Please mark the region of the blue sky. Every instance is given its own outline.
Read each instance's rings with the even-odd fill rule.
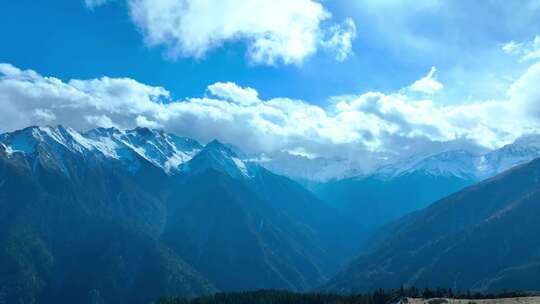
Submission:
[[[394,45],[399,39],[395,37],[382,37],[366,17],[359,0],[357,5],[350,1],[327,1],[325,5],[336,21],[352,16],[359,29],[358,39],[353,40],[353,54],[343,62],[336,61],[329,53],[320,52],[306,59],[301,66],[280,64],[275,66],[248,63],[245,53],[246,45],[241,41],[227,41],[224,46],[212,50],[203,59],[179,58],[175,60],[164,58],[164,48],[146,46],[140,32],[131,21],[125,2],[119,1],[91,9],[85,6],[83,1],[55,0],[44,2],[22,0],[18,1],[6,1],[1,4],[0,32],[6,41],[0,51],[1,60],[23,68],[30,68],[46,75],[54,75],[62,79],[78,78],[83,79],[100,77],[105,75],[113,77],[131,77],[147,84],[164,86],[179,98],[199,95],[203,93],[207,85],[220,81],[232,81],[240,85],[257,88],[263,98],[285,96],[322,104],[330,96],[374,90],[389,91],[398,89],[422,76],[434,65],[447,68],[448,56],[456,54],[435,53],[430,50],[419,50],[407,45]],[[432,21],[428,28],[444,28],[449,24]],[[498,41],[487,41],[492,44],[510,39],[504,36]],[[427,35],[438,35],[427,31]],[[424,25],[411,25],[416,28]]]
[[[410,1],[388,0],[380,1],[248,0],[201,1],[189,0],[60,0],[40,1],[20,0],[0,2],[0,62],[6,63],[0,71],[0,101],[6,113],[0,131],[7,131],[28,124],[69,124],[82,129],[105,124],[126,127],[142,124],[162,128],[204,141],[214,138],[232,142],[248,150],[269,152],[301,149],[315,155],[333,155],[346,148],[351,154],[378,152],[401,155],[430,147],[479,146],[485,148],[494,148],[525,134],[537,132],[538,124],[535,105],[540,103],[534,86],[540,49],[540,0],[508,1],[453,1],[431,0]],[[102,106],[121,97],[124,113]]]
[[[293,65],[268,66],[251,64],[246,60],[245,45],[240,41],[229,41],[222,47],[211,51],[203,59],[181,58],[174,60],[163,58],[164,47],[147,47],[140,33],[131,21],[124,2],[116,1],[92,10],[87,8],[83,1],[55,0],[45,2],[22,0],[18,1],[4,1],[1,5],[0,33],[7,41],[0,51],[0,59],[22,68],[30,68],[47,75],[54,75],[62,79],[100,77],[105,75],[113,77],[130,77],[148,84],[164,86],[180,98],[202,94],[208,85],[218,81],[233,81],[244,86],[257,87],[263,97],[287,96],[322,102],[328,96],[352,92],[351,88],[363,87],[368,88],[384,87],[385,83],[372,79],[361,80],[357,71],[369,65],[367,57],[353,57],[345,62],[335,61],[326,54],[318,54],[308,60],[300,67]]]
[[[403,1],[327,1],[323,4],[336,22],[351,16],[358,29],[358,38],[353,40],[353,54],[342,62],[334,60],[328,53],[320,52],[307,58],[301,66],[280,64],[275,66],[248,63],[246,59],[246,45],[241,41],[228,41],[221,47],[211,50],[203,59],[184,58],[170,59],[164,58],[164,46],[149,47],[144,43],[142,35],[130,19],[126,3],[118,0],[90,10],[83,1],[55,0],[44,2],[21,0],[2,2],[1,7],[0,32],[5,41],[0,51],[0,59],[22,68],[30,68],[47,75],[54,75],[62,79],[99,77],[105,75],[113,77],[131,77],[147,84],[164,86],[179,98],[199,95],[203,93],[207,85],[220,81],[232,81],[240,85],[257,88],[263,98],[285,96],[322,104],[330,96],[371,91],[395,91],[425,74],[431,66],[437,66],[441,79],[447,79],[454,82],[444,102],[456,102],[471,95],[481,98],[492,97],[493,88],[472,88],[458,82],[455,78],[462,78],[464,73],[469,73],[483,82],[490,82],[489,73],[500,73],[502,67],[511,78],[516,72],[506,64],[512,59],[500,52],[500,45],[511,40],[523,41],[534,37],[539,26],[540,13],[523,5],[518,9],[504,1],[451,1],[419,1],[414,8]]]

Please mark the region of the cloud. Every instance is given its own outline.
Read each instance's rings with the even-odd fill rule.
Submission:
[[[46,109],[36,108],[33,112],[35,118],[40,121],[47,123],[54,121],[56,119],[56,115],[53,113],[48,109]]]
[[[84,117],[86,122],[90,125],[97,126],[95,127],[111,128],[109,127],[119,128],[108,116],[104,115],[85,115]]]
[[[310,104],[305,101],[287,98],[260,99],[255,89],[228,82],[211,84],[203,97],[175,100],[165,88],[146,85],[133,79],[104,77],[96,79],[63,81],[54,77],[43,76],[32,70],[21,70],[9,64],[0,64],[0,131],[8,131],[25,127],[29,125],[62,124],[83,130],[99,126],[116,126],[122,128],[141,126],[160,128],[205,142],[215,138],[234,144],[248,152],[272,154],[284,151],[300,152],[305,155],[329,157],[339,156],[362,162],[379,157],[394,157],[431,149],[447,149],[466,145],[493,148],[510,142],[524,134],[538,131],[540,119],[540,92],[537,85],[540,81],[540,63],[532,65],[511,87],[506,95],[497,100],[489,100],[459,105],[441,105],[430,99],[419,99],[403,90],[393,93],[369,92],[357,95],[332,98],[327,107]]]
[[[331,14],[317,0],[231,0],[211,1],[189,0],[126,0],[131,19],[141,32],[147,45],[151,47],[165,47],[167,57],[174,59],[181,57],[203,58],[212,50],[221,47],[225,44],[241,41],[247,45],[247,58],[254,64],[275,65],[279,63],[288,64],[300,64],[308,57],[316,53],[320,47],[330,49],[336,53],[336,58],[343,62],[352,52],[352,41],[356,35],[356,28],[353,20],[349,18],[342,24],[336,25],[329,24]],[[86,5],[91,8],[104,4],[108,0],[85,0]]]
[[[435,76],[437,69],[433,66],[430,71],[427,75],[420,79],[416,81],[407,88],[414,92],[418,92],[428,94],[433,94],[440,90],[444,88],[443,84],[438,81]]]
[[[343,23],[339,25],[335,25],[329,28],[328,32],[329,38],[322,41],[322,45],[326,48],[334,52],[335,52],[336,60],[343,61],[353,54],[352,42],[356,37],[356,26],[354,22],[351,18],[347,18]]]
[[[507,54],[516,55],[520,57],[520,61],[523,62],[538,60],[540,59],[540,36],[536,35],[535,38],[530,41],[520,42],[511,41],[506,43],[502,46],[502,50]]]
[[[224,82],[219,82],[208,86],[208,92],[213,96],[246,105],[250,105],[255,104],[261,102],[258,96],[258,92],[251,88],[244,88],[240,87],[234,83],[230,82],[222,83]]]
[[[508,96],[514,101],[516,108],[527,114],[523,119],[532,120],[536,120],[540,119],[540,86],[538,85],[540,82],[540,63],[535,63],[529,67],[525,73],[511,85],[508,91]]]
[[[155,121],[150,120],[144,116],[140,115],[135,118],[137,126],[142,127],[150,128],[155,129],[162,129],[163,127],[164,126]]]

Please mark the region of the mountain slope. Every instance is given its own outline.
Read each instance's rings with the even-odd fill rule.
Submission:
[[[452,195],[401,221],[386,232],[387,238],[372,252],[359,258],[327,285],[328,289],[344,292],[398,287],[402,284],[424,287],[448,286],[458,290],[474,289],[484,291],[493,291],[513,288],[540,291],[540,276],[538,270],[540,259],[540,240],[536,237],[540,231],[538,224],[540,209],[540,158]]]
[[[204,147],[193,141],[159,131],[147,129],[122,130],[112,129],[96,129],[83,133],[59,126],[55,127],[34,127],[0,135],[0,293],[11,303],[22,299],[26,303],[145,303],[160,295],[191,296],[207,294],[220,290],[238,290],[268,288],[306,290],[321,284],[338,270],[353,253],[348,232],[351,223],[290,179],[272,173],[256,164],[243,160],[230,147],[214,141]]]
[[[470,154],[465,151],[452,151],[421,159],[414,158],[398,164],[383,167],[371,175],[353,178],[327,183],[317,188],[315,192],[321,199],[328,202],[345,214],[351,214],[357,216],[364,227],[373,229],[398,218],[408,213],[425,207],[437,200],[476,182],[476,176],[467,171],[473,166],[474,155]]]
[[[535,136],[518,139],[515,143],[481,155],[462,150],[449,151],[426,156],[415,156],[393,164],[384,166],[369,175],[349,178],[320,185],[314,190],[318,197],[334,206],[346,214],[352,214],[358,217],[367,228],[377,228],[410,212],[424,208],[433,202],[473,184],[540,156],[540,138]]]
[[[26,141],[26,152],[7,151],[5,142],[0,149],[0,289],[5,290],[7,302],[42,303],[89,303],[93,301],[103,301],[107,303],[145,303],[164,293],[192,296],[213,292],[217,289],[190,266],[155,239],[163,225],[165,209],[150,188],[167,178],[165,173],[141,159],[139,169],[136,173],[114,162],[105,163],[97,156],[79,148],[75,142],[61,140],[52,136],[60,135],[67,139],[63,128],[37,129],[33,128],[9,137],[16,142],[21,135]],[[154,278],[155,284],[144,284],[148,278]],[[10,147],[22,147],[6,140]],[[153,183],[141,183],[149,179]]]
[[[327,233],[329,221],[339,222],[342,229],[347,222],[307,191],[287,178],[277,176],[256,164],[241,161],[233,150],[215,141],[210,143],[197,155],[184,165],[174,187],[175,191],[168,203],[170,214],[164,234],[173,248],[175,248],[222,290],[239,290],[267,288],[305,290],[320,284],[340,267],[345,261],[344,252],[335,250],[336,241]],[[177,240],[176,235],[182,235],[181,242]]]

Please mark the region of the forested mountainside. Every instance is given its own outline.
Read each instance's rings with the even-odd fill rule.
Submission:
[[[8,303],[21,300],[25,303],[145,303],[163,294],[192,297],[222,291],[268,288],[307,290],[321,284],[336,272],[354,254],[350,222],[297,184],[285,177],[278,176],[255,164],[243,161],[227,146],[215,141],[203,147],[195,141],[159,131],[141,128],[132,130],[98,129],[83,133],[59,126],[42,128],[33,127],[0,136],[0,286]]]
[[[402,219],[391,225],[385,232],[382,241],[372,252],[358,258],[345,270],[327,284],[324,289],[341,292],[353,292],[383,288],[396,288],[403,284],[428,287],[449,286],[457,290],[497,291],[506,290],[540,290],[540,262],[538,253],[540,249],[539,228],[537,224],[540,219],[540,158],[470,187],[437,202],[425,209]]]

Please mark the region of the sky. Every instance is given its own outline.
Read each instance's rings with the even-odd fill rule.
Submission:
[[[308,0],[56,0],[45,1],[20,0],[0,2],[0,133],[34,125],[65,125],[82,130],[99,126],[125,128],[142,126],[162,129],[205,142],[215,138],[235,145],[249,152],[270,154],[280,152],[326,157],[341,156],[360,159],[403,157],[411,154],[453,149],[493,149],[540,130],[540,0],[505,1],[379,0],[324,1]]]

